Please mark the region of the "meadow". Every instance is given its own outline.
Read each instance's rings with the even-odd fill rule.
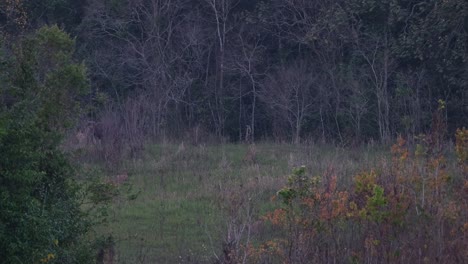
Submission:
[[[209,144],[167,143],[146,145],[139,155],[122,159],[118,163],[99,160],[99,145],[80,153],[81,158],[75,157],[82,169],[96,181],[112,188],[99,189],[103,193],[112,193],[104,223],[97,226],[95,234],[108,238],[103,248],[108,256],[102,263],[441,263],[465,263],[468,257],[468,129],[458,129],[453,140],[446,140],[437,133],[415,137],[410,143],[400,136],[391,146],[371,143],[350,147],[314,143],[290,144],[263,142],[252,144],[215,143]]]
[[[286,185],[288,176],[294,167],[306,166],[310,175],[319,175],[331,170],[342,179],[342,184],[351,184],[351,176],[361,171],[374,167],[389,156],[389,150],[380,146],[368,145],[351,149],[327,145],[307,144],[300,145],[263,143],[254,145],[240,144],[189,145],[181,144],[162,144],[148,146],[141,157],[127,160],[121,166],[129,176],[128,181],[133,193],[138,192],[136,199],[126,199],[126,186],[119,186],[122,191],[120,196],[113,201],[110,209],[109,222],[97,229],[104,234],[111,234],[115,244],[116,259],[121,263],[212,263],[222,261],[223,247],[233,241],[240,243],[258,243],[269,239],[274,230],[269,230],[262,222],[264,215],[278,206],[279,202],[275,198],[278,191]]]

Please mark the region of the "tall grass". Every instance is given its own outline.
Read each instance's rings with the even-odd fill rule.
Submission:
[[[302,146],[283,144],[263,143],[255,145],[230,144],[216,145],[188,145],[182,144],[165,144],[148,146],[140,159],[127,160],[120,165],[129,174],[129,181],[134,190],[140,191],[138,196],[135,200],[118,199],[111,208],[110,222],[100,228],[100,232],[112,235],[116,243],[116,257],[119,263],[205,263],[237,261],[247,261],[245,245],[258,245],[272,238],[275,232],[263,221],[265,214],[277,207],[277,201],[271,200],[287,182],[287,176],[294,167],[306,165],[310,175],[320,175],[325,171],[333,170],[344,186],[352,183],[351,176],[364,169],[373,167],[390,154],[375,146],[366,146],[356,149],[347,149],[326,145],[311,144]],[[242,258],[234,260],[228,257],[234,253]]]

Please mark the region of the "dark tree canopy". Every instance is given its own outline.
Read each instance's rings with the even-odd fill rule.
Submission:
[[[260,0],[252,1],[230,0],[192,0],[120,1],[94,0],[83,1],[52,0],[46,1],[5,1],[0,14],[1,30],[8,39],[45,25],[57,25],[76,36],[79,57],[89,66],[93,96],[87,99],[95,107],[88,118],[99,121],[104,104],[121,119],[114,121],[124,127],[127,134],[139,132],[141,137],[157,139],[169,137],[181,138],[200,128],[208,133],[233,140],[245,140],[247,134],[254,139],[269,138],[298,141],[298,137],[345,143],[374,139],[387,142],[400,133],[410,137],[428,130],[439,99],[447,102],[446,121],[450,135],[458,127],[466,125],[467,115],[468,51],[468,3],[462,0],[446,1],[359,0],[344,1]],[[312,80],[304,89],[304,98],[290,98],[290,104],[306,100],[308,105],[299,126],[290,126],[288,116],[274,110],[272,80],[280,80],[291,71],[288,65],[308,64],[307,70],[297,72]],[[280,93],[293,93],[295,85],[281,85]],[[138,115],[128,114],[138,108]]]

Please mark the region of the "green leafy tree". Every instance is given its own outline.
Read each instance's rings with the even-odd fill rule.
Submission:
[[[15,53],[16,57],[13,85],[13,94],[17,96],[16,101],[21,102],[27,102],[29,107],[37,111],[37,123],[46,129],[61,132],[72,124],[80,109],[79,96],[85,94],[88,90],[88,81],[86,75],[86,68],[84,64],[76,63],[73,61],[73,57],[75,42],[69,35],[62,31],[56,26],[40,28],[32,37],[27,37],[21,42]]]
[[[93,258],[88,244],[82,239],[90,227],[89,217],[81,210],[82,193],[80,187],[73,179],[74,170],[59,147],[61,135],[65,128],[71,124],[79,107],[79,96],[86,91],[87,85],[86,68],[81,64],[75,63],[72,58],[74,41],[65,33],[55,26],[41,28],[32,36],[26,37],[10,50],[5,49],[3,54],[14,54],[14,59],[8,59],[0,53],[3,76],[0,89],[0,100],[4,103],[0,111],[0,257],[3,263],[37,263],[41,262],[70,263],[91,263]]]

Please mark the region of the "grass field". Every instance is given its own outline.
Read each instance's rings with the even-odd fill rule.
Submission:
[[[116,199],[112,205],[108,224],[99,228],[99,232],[112,235],[116,243],[116,257],[119,263],[213,263],[222,252],[222,245],[236,235],[255,241],[265,239],[269,232],[246,232],[240,230],[247,223],[251,226],[279,202],[272,200],[277,191],[285,185],[287,177],[294,167],[305,165],[310,175],[318,175],[330,170],[343,180],[343,184],[350,183],[352,175],[361,170],[373,167],[390,152],[372,146],[350,149],[321,145],[304,145],[272,144],[262,143],[254,147],[239,144],[207,145],[194,146],[181,144],[153,145],[147,148],[141,158],[125,162],[122,166],[128,173],[133,192],[138,191],[139,195],[133,201],[122,198]]]

